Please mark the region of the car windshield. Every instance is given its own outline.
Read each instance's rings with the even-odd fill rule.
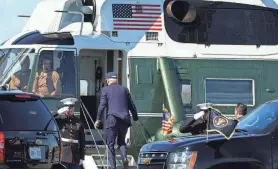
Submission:
[[[255,109],[243,118],[242,119],[237,126],[236,129],[242,129],[248,131],[248,133],[253,134],[265,134],[270,132],[273,128],[277,122],[278,114],[278,102],[269,102],[262,104],[262,105]]]

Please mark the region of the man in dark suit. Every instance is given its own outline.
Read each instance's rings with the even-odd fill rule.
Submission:
[[[108,86],[102,88],[101,93],[101,98],[98,110],[97,120],[94,127],[99,128],[101,122],[100,120],[104,110],[107,108],[106,123],[106,131],[107,143],[109,151],[108,156],[109,162],[112,169],[116,169],[115,150],[114,151],[115,140],[118,135],[117,142],[120,150],[122,159],[124,165],[124,169],[128,167],[128,162],[126,152],[126,146],[125,139],[128,129],[131,125],[131,118],[129,113],[129,109],[131,111],[134,122],[138,120],[137,110],[135,106],[130,95],[128,88],[122,86],[117,83],[117,74],[114,72],[109,72],[106,77]]]
[[[57,114],[55,115],[54,116],[57,123],[61,132],[63,149],[62,150],[62,158],[61,160],[63,164],[68,168],[66,169],[80,169],[84,159],[85,153],[85,139],[84,126],[80,120],[76,117],[74,116],[75,104],[77,100],[76,98],[67,98],[60,101],[64,104],[64,107],[58,110]]]

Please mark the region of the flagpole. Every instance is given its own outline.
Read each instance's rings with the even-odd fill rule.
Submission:
[[[207,132],[206,137],[206,141],[208,144],[208,127],[210,123],[210,115],[211,115],[210,111],[206,112],[209,113],[208,115],[207,124],[206,134]],[[208,103],[206,104],[208,105]],[[207,107],[208,107],[209,106],[207,106]],[[209,111],[209,108],[208,109]]]
[[[208,125],[207,123],[206,136],[206,141],[208,144]]]

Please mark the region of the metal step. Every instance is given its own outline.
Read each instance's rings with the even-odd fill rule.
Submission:
[[[109,163],[106,156],[104,154],[98,155],[100,154],[92,154],[90,155],[86,155],[83,164],[84,169],[107,169],[109,165]],[[129,163],[129,168],[132,169],[136,169],[137,167],[136,163],[133,157],[134,156],[128,155],[127,156]],[[116,161],[117,169],[122,169],[123,167],[122,160],[120,155],[116,155]]]

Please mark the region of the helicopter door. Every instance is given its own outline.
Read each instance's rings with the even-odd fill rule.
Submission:
[[[90,118],[90,116],[95,123],[97,115],[97,110],[99,105],[102,87],[106,86],[105,76],[107,72],[114,71],[118,72],[117,69],[118,68],[117,55],[118,51],[114,51],[85,49],[81,49],[79,56],[80,92],[80,98],[87,110],[87,111],[80,109],[80,115],[81,120],[85,123],[86,135],[87,133],[86,140],[87,144],[93,145],[91,134],[89,128],[94,130],[92,131],[98,145],[103,145],[102,140],[98,133],[95,129],[93,124]],[[102,134],[102,131],[105,127],[106,111],[104,111],[101,119],[103,123],[102,128],[99,130]],[[86,118],[89,122],[87,124]],[[104,139],[106,137],[103,135]]]

